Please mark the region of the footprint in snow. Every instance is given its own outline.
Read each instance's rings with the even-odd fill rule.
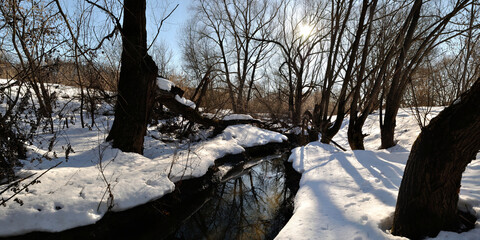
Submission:
[[[357,195],[353,193],[349,194],[347,194],[346,197],[351,198]]]
[[[364,197],[366,198],[361,199],[360,202],[365,202],[370,200],[372,198],[368,197]]]
[[[64,207],[64,205],[60,203],[55,203],[54,206],[55,210],[58,210],[56,211],[63,209]]]
[[[347,208],[351,206],[356,205],[356,203],[350,203],[343,206],[346,208]]]
[[[34,207],[37,211],[41,212],[43,210],[43,206],[39,205],[35,205]]]
[[[367,224],[366,223],[368,220],[368,216],[364,215],[362,217],[361,215],[361,220],[363,224]]]

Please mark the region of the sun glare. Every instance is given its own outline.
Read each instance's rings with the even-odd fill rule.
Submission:
[[[299,33],[301,37],[306,38],[310,36],[313,32],[313,26],[311,25],[305,24],[301,24],[299,27]]]

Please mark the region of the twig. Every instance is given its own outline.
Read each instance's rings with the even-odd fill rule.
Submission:
[[[105,149],[102,150],[99,145],[99,160],[98,167],[103,180],[106,185],[106,188],[104,193],[98,205],[97,206],[97,212],[101,211],[100,210],[101,204],[107,193],[109,194],[109,195],[106,202],[107,206],[107,211],[109,211],[113,208],[114,204],[114,197],[112,188],[110,183],[106,177],[104,171],[107,166],[116,159],[116,156],[111,160],[104,166],[102,165],[103,157]]]
[[[32,174],[26,177],[19,179],[8,185],[5,189],[0,192],[0,196],[2,194],[13,186],[17,184],[22,181],[23,181],[37,174],[35,173]]]
[[[62,163],[64,162],[62,161],[51,167],[45,171],[29,183],[22,188],[22,189],[15,193],[11,196],[5,200],[6,199],[2,199],[2,202],[0,202],[0,205],[4,205],[4,204],[15,196],[19,193],[26,189],[28,187],[32,185],[41,177],[52,169],[56,167]]]
[[[168,19],[178,7],[179,5],[178,3],[173,10],[164,18],[161,21],[159,26],[157,30],[157,32],[150,45],[149,47],[148,45],[147,52],[150,49],[156,40],[160,32],[161,28],[163,25],[164,21]]]
[[[346,149],[341,146],[332,139],[329,139],[333,144],[339,148],[344,151],[348,151]],[[326,138],[328,138],[327,136]]]

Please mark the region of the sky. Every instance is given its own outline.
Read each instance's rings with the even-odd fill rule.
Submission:
[[[156,42],[164,42],[167,47],[171,50],[173,54],[172,67],[180,71],[181,67],[181,51],[179,44],[181,30],[192,14],[190,8],[194,0],[147,0],[147,11],[146,9],[147,24],[148,44],[150,44],[156,33],[160,22],[166,16],[174,9],[176,10],[164,21]],[[76,11],[80,2],[76,0],[60,0],[61,4],[69,16],[73,19],[76,18],[72,15],[78,14]],[[97,13],[96,13],[94,21],[98,28],[105,28],[105,22],[110,22],[111,20],[106,19],[107,15],[103,11],[96,9]],[[112,30],[105,29],[105,34],[108,34]]]
[[[147,10],[147,33],[150,36],[156,33],[158,25],[155,23],[160,21],[162,16],[166,15],[178,5],[176,9],[164,23],[161,29],[158,39],[165,42],[168,48],[172,49],[173,55],[172,66],[180,70],[181,62],[181,50],[179,45],[179,41],[181,37],[181,30],[189,18],[191,17],[192,13],[189,8],[190,8],[194,0],[176,0],[158,1],[162,3],[155,5],[156,1],[147,1],[147,7],[153,2],[154,5],[152,10]]]

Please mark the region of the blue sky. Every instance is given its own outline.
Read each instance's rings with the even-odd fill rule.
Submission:
[[[157,31],[158,25],[163,17],[164,17],[174,9],[178,3],[178,7],[164,23],[156,42],[162,41],[172,50],[173,54],[172,66],[179,70],[181,66],[181,50],[179,46],[180,33],[187,20],[191,17],[192,13],[190,8],[194,0],[147,0],[147,9],[146,13],[147,21],[147,30],[149,45]],[[76,14],[77,4],[82,3],[77,0],[61,0],[60,2],[67,14],[74,18],[72,15]],[[94,20],[97,27],[104,28],[105,22],[109,22],[111,20],[106,20],[107,16],[103,11],[96,9],[98,13],[95,16]],[[105,30],[105,34],[112,30]]]
[[[173,61],[172,65],[178,69],[181,64],[181,50],[179,47],[180,32],[187,20],[191,17],[192,13],[189,9],[192,4],[193,0],[164,0],[158,1],[147,0],[147,7],[154,7],[147,10],[147,30],[150,37],[157,32],[155,21],[157,23],[162,16],[167,14],[178,4],[177,8],[167,20],[165,21],[158,38],[166,43],[166,45],[173,51]],[[153,3],[154,6],[150,5]]]

